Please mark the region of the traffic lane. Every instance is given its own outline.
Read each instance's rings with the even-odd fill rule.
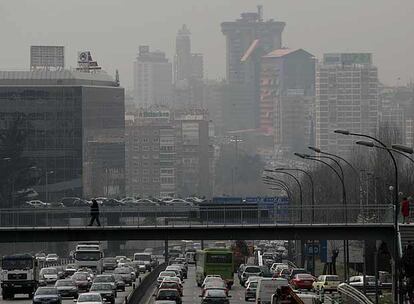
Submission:
[[[16,294],[13,300],[3,300],[0,293],[0,303],[15,304],[31,304],[32,300],[28,298],[28,295],[24,294]],[[115,302],[116,304],[120,304],[124,303],[125,299],[125,297],[128,297],[133,290],[133,286],[126,286],[126,287],[125,291],[118,291],[117,293],[117,297]],[[73,304],[74,302],[72,298],[63,298],[62,300],[62,304]],[[135,286],[139,286],[139,277],[135,282]],[[142,280],[148,273],[140,275],[141,279]],[[54,285],[50,285],[48,286],[52,286]]]
[[[195,271],[195,266],[189,266],[188,273],[188,279],[184,280],[182,303],[185,304],[193,304],[202,302],[200,297],[201,293],[201,288],[198,287],[195,278],[196,278]],[[235,283],[229,293],[231,295],[230,302],[232,304],[242,304],[247,303],[244,298],[245,294],[245,289],[240,285],[236,275],[234,281]],[[156,298],[152,297],[149,300],[148,298],[146,304],[154,304]],[[155,293],[155,287],[154,290]]]

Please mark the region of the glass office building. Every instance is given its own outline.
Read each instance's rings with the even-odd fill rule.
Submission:
[[[32,71],[28,72],[0,72],[0,132],[4,132],[18,116],[24,121],[21,126],[27,133],[25,155],[33,159],[40,175],[39,184],[34,187],[42,200],[56,201],[65,196],[72,196],[88,198],[100,196],[117,197],[124,195],[125,181],[124,174],[125,168],[124,121],[124,89],[105,73],[90,73],[71,71]]]

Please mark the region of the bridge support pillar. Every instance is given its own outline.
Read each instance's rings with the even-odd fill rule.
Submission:
[[[204,240],[201,240],[200,242],[201,246],[201,250],[204,250],[204,246],[205,248],[204,244]]]
[[[166,265],[170,264],[169,263],[169,253],[168,240],[166,240],[168,239],[164,240],[164,256]]]

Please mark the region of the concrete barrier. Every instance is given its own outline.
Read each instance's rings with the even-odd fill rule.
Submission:
[[[159,273],[165,270],[167,265],[164,263],[162,263],[146,276],[132,293],[128,300],[124,303],[127,304],[137,304],[141,303],[141,301],[146,295],[148,291],[154,283],[158,277]]]

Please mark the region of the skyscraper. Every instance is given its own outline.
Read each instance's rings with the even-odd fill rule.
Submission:
[[[372,63],[372,54],[368,53],[336,53],[334,54],[325,54],[322,63],[318,66],[316,80],[316,145],[323,150],[333,153],[346,155],[352,149],[354,138],[343,136],[334,133],[334,129],[344,129],[353,132],[374,135],[378,129],[379,111],[378,84],[378,70]]]
[[[279,22],[272,20],[264,21],[262,14],[262,7],[258,6],[258,12],[249,12],[241,14],[241,18],[231,22],[224,22],[221,24],[222,32],[226,37],[226,46],[227,50],[226,57],[226,67],[227,81],[231,84],[238,84],[243,86],[242,90],[246,90],[250,91],[253,97],[250,101],[252,110],[250,114],[256,129],[260,126],[260,88],[261,66],[261,57],[274,50],[282,47],[282,33],[285,26],[285,22]],[[235,108],[239,105],[236,103]]]
[[[134,64],[134,97],[139,106],[158,105],[165,105],[169,103],[172,95],[172,66],[162,51],[156,51],[150,52],[149,46],[139,46],[139,53],[136,61]]]
[[[191,42],[191,33],[185,24],[184,24],[177,34],[176,39],[176,53],[174,63],[174,79],[175,83],[182,80],[188,79],[191,77],[192,71],[191,67],[192,65]]]

